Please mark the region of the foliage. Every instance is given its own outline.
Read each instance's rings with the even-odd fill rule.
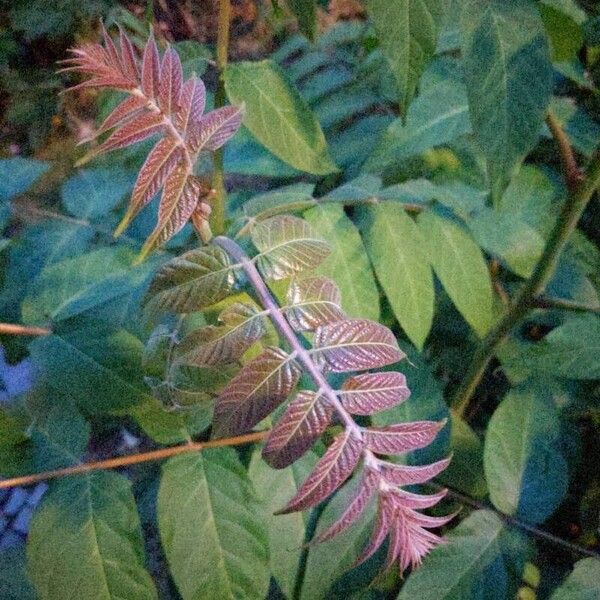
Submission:
[[[16,3],[7,16],[32,13],[0,39],[9,50],[2,74],[20,75],[21,49],[38,36],[84,38],[52,85],[72,82],[62,114],[89,151],[69,150],[67,175],[49,153],[0,159],[0,321],[47,329],[47,335],[2,337],[12,360],[28,356],[37,374],[35,389],[0,409],[0,474],[7,477],[89,463],[124,434],[155,450],[182,444],[158,469],[141,463],[122,472],[95,470],[52,481],[31,523],[26,551],[0,552],[0,586],[10,598],[131,598],[199,599],[442,598],[596,598],[598,563],[598,554],[597,463],[600,277],[595,189],[598,179],[600,43],[597,8],[565,0],[409,0],[349,2],[351,19],[333,23],[318,2],[265,3],[262,30],[274,29],[274,51],[229,51],[230,62],[214,67],[214,48],[188,39],[169,44],[163,38],[165,18],[146,42],[147,26],[105,2],[63,3],[59,21],[41,19],[37,3]],[[497,330],[545,263],[549,280],[531,295],[506,331]],[[485,360],[474,395],[453,403],[483,351]],[[73,105],[93,102],[99,123],[92,135],[78,120]],[[237,435],[261,431],[262,443],[235,448]],[[123,25],[120,31],[97,26],[89,17],[101,13]],[[195,442],[232,446],[196,449]]]

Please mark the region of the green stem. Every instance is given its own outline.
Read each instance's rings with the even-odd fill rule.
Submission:
[[[595,306],[567,299],[543,296],[542,296],[534,300],[534,307],[542,309],[552,309],[596,314],[600,314],[600,306]]]
[[[586,177],[576,189],[570,192],[548,241],[531,277],[522,287],[502,319],[490,330],[476,350],[465,375],[456,393],[452,409],[458,417],[464,417],[472,397],[499,345],[516,325],[535,307],[537,301],[555,272],[560,256],[593,194],[600,185],[600,152],[597,152],[592,159],[588,168]]]
[[[218,79],[214,105],[216,109],[225,105],[224,71],[227,65],[229,44],[231,9],[230,0],[219,0],[219,6],[217,40],[216,63]],[[223,149],[219,148],[214,154],[212,185],[215,193],[210,221],[211,228],[215,235],[223,234],[225,227],[225,214],[226,194],[224,172]]]

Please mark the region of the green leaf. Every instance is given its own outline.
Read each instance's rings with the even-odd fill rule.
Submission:
[[[246,103],[245,125],[264,146],[285,162],[300,170],[317,175],[323,175],[335,172],[337,168],[328,155],[325,138],[313,113],[294,87],[288,82],[280,68],[271,59],[258,62],[240,62],[228,65],[225,71],[225,85],[228,97],[232,103]]]
[[[272,469],[262,458],[260,452],[256,451],[252,457],[249,468],[249,476],[264,506],[269,541],[270,557],[270,570],[277,583],[287,598],[292,598],[297,574],[305,541],[305,514],[298,512],[275,516],[274,513],[282,508],[297,492],[300,486],[315,466],[318,458],[311,450],[290,466],[284,469]]]
[[[332,205],[315,206],[303,215],[320,237],[331,242],[332,253],[317,269],[314,273],[332,278],[337,284],[342,294],[342,307],[349,316],[366,318],[377,321],[380,315],[379,291],[360,235],[355,225],[345,213],[342,206]]]
[[[287,4],[296,17],[297,17],[300,30],[305,34],[308,39],[314,41],[316,32],[316,0],[288,0]]]
[[[364,514],[355,524],[340,534],[324,542],[310,546],[299,600],[325,600],[331,597],[329,593],[330,589],[335,582],[351,568],[354,562],[367,541],[372,529],[372,522],[375,510],[375,503],[371,502]],[[325,508],[318,521],[315,536],[324,531],[337,520],[348,505],[357,484],[357,477],[334,495],[332,499]]]
[[[57,329],[52,335],[38,338],[30,346],[30,352],[36,366],[45,376],[48,383],[54,388],[65,391],[83,413],[103,413],[126,408],[147,401],[148,394],[141,379],[141,358],[144,347],[137,338],[123,330],[111,331],[92,322]]]
[[[49,169],[49,164],[41,161],[19,157],[12,158],[0,160],[0,203],[7,201],[27,191],[36,180]]]
[[[127,170],[112,167],[110,168],[97,168],[80,170],[63,184],[61,194],[63,205],[72,215],[84,219],[92,219],[104,216],[117,206],[120,202],[131,190],[135,181],[135,173]]]
[[[504,600],[513,597],[515,575],[520,576],[527,552],[526,547],[518,532],[504,529],[502,521],[492,512],[487,510],[479,510],[473,513],[451,532],[447,535],[448,543],[437,547],[425,558],[421,567],[413,572],[407,579],[398,596],[398,600],[463,600],[481,598],[488,600]]]
[[[551,47],[551,57],[554,62],[568,61],[576,56],[584,42],[584,34],[582,26],[587,17],[584,11],[578,7],[574,0],[542,0],[538,5],[544,26],[548,35]]]
[[[526,367],[543,372],[574,379],[600,379],[600,318],[591,314],[571,318],[562,325],[554,329],[540,341],[529,347],[520,357]]]
[[[487,431],[484,449],[484,467],[492,502],[499,510],[532,523],[542,522],[552,514],[564,497],[568,482],[567,463],[559,449],[560,425],[552,397],[542,385],[532,386],[511,390],[502,401],[492,416]]]
[[[600,561],[595,558],[588,558],[577,561],[572,572],[562,584],[551,596],[550,600],[594,600],[600,597]]]
[[[22,546],[17,546],[9,549],[5,550],[0,553],[0,585],[3,600],[36,600],[36,594],[29,580],[26,570],[26,557]]]
[[[265,525],[261,518],[262,512],[246,474],[233,449],[224,448],[171,459],[164,465],[158,499],[158,520],[162,544],[175,582],[183,600],[230,599],[264,600],[269,585],[268,546]]]
[[[450,298],[464,318],[480,337],[486,333],[492,322],[492,285],[488,269],[482,252],[472,238],[457,224],[429,212],[424,212],[418,216],[418,224],[427,245],[432,266]]]
[[[381,172],[389,166],[434,147],[442,145],[470,132],[469,109],[463,83],[452,80],[444,80],[437,84],[429,87],[415,100],[408,111],[405,124],[401,119],[394,120],[383,134],[363,167],[366,172]]]
[[[464,68],[471,119],[476,140],[487,159],[490,184],[494,200],[499,198],[516,167],[536,142],[550,98],[552,87],[552,71],[548,56],[548,48],[543,24],[534,2],[530,0],[468,0],[462,4],[461,31]]]
[[[244,203],[242,209],[244,215],[248,217],[252,217],[259,221],[281,213],[290,213],[304,210],[316,205],[316,201],[313,197],[314,185],[305,183],[296,183],[261,194],[253,197]]]
[[[447,2],[443,0],[402,0],[391,2],[387,0],[367,0],[367,9],[376,30],[382,52],[388,61],[398,84],[401,112],[405,114],[414,95],[420,78],[428,63],[435,53],[439,31],[442,25]]]
[[[71,600],[118,600],[128,598],[139,600],[156,600],[158,596],[152,580],[144,567],[144,550],[138,514],[129,481],[121,475],[111,472],[94,472],[53,482],[42,503],[32,520],[27,543],[28,571],[41,600],[64,600],[66,594]]]
[[[406,334],[418,348],[422,349],[432,324],[434,305],[433,277],[427,256],[424,251],[425,241],[415,222],[400,207],[385,203],[361,210],[361,229],[364,237],[366,249],[377,276],[395,315]]]
[[[31,324],[61,321],[81,314],[125,295],[144,282],[154,265],[155,261],[150,261],[135,268],[131,266],[137,254],[129,248],[113,247],[104,248],[56,263],[46,268],[30,287],[22,305],[22,318],[24,323]]]

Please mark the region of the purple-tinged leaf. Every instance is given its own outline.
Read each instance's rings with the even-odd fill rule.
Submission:
[[[126,214],[118,226],[114,234],[117,238],[126,228],[139,211],[150,201],[163,185],[181,160],[183,155],[183,149],[174,138],[166,137],[158,142],[150,152],[139,173]]]
[[[256,258],[258,268],[266,278],[276,280],[283,279],[305,270],[315,269],[331,252],[329,244],[316,236],[307,222],[302,219],[287,215],[273,217],[260,222],[255,227],[252,232],[252,239],[253,243],[261,253]]]
[[[160,311],[168,311],[180,314],[193,312],[204,309],[220,301],[230,293],[235,283],[235,266],[231,262],[229,256],[220,248],[212,245],[208,245],[185,253],[161,266],[151,283],[146,299],[146,309],[151,312]]]
[[[140,76],[138,64],[135,51],[131,42],[124,32],[121,29],[119,38],[121,53],[121,61],[124,73],[133,81],[138,81]]]
[[[203,187],[197,178],[189,174],[186,163],[181,163],[170,173],[166,180],[160,202],[157,225],[145,243],[140,253],[141,259],[153,248],[167,241],[182,229],[189,219],[199,200]]]
[[[176,362],[201,366],[208,366],[229,364],[238,361],[247,349],[254,343],[266,334],[264,316],[250,307],[245,307],[253,311],[245,319],[234,324],[228,324],[222,327],[208,326],[192,332],[184,338],[177,348],[175,358]]]
[[[363,441],[352,430],[346,429],[337,436],[317,464],[314,470],[304,482],[296,494],[279,514],[305,510],[318,504],[331,495],[336,489],[340,487],[353,471],[357,465],[364,447]]]
[[[407,386],[405,376],[397,372],[382,372],[378,373],[365,373],[350,378],[345,381],[340,392],[340,399],[345,409],[354,415],[370,415],[376,412],[388,409],[406,400],[410,395],[410,391]]]
[[[380,471],[383,479],[392,484],[399,485],[411,485],[424,483],[435,477],[447,467],[451,459],[444,459],[431,464],[420,466],[412,466],[389,463],[381,463]]]
[[[182,67],[179,57],[176,51],[169,47],[164,54],[161,69],[160,87],[158,97],[158,104],[162,111],[167,115],[176,112],[179,106],[183,78]]]
[[[123,124],[140,115],[144,110],[146,106],[146,100],[139,96],[129,96],[114,109],[99,127],[90,140],[95,138],[108,130]]]
[[[380,548],[387,536],[393,523],[394,515],[393,507],[388,503],[380,499],[377,515],[372,533],[369,541],[366,546],[356,560],[353,566],[358,566],[367,560]]]
[[[204,84],[200,78],[192,77],[184,83],[181,93],[179,110],[174,114],[174,122],[177,129],[183,136],[187,138],[189,127],[194,123],[198,123],[202,117],[204,111],[206,98],[206,90]]]
[[[366,320],[353,319],[340,321],[319,327],[315,333],[314,348],[313,352],[319,364],[324,371],[335,372],[347,372],[381,367],[401,360],[405,355],[399,348],[393,333],[386,327],[372,321]]]
[[[363,473],[361,480],[351,500],[346,509],[339,518],[328,528],[316,537],[314,541],[318,543],[323,542],[337,535],[355,523],[363,513],[366,507],[376,491],[379,480],[379,476],[376,472],[366,469]]]
[[[401,489],[392,489],[385,493],[390,501],[398,510],[415,509],[423,509],[430,508],[435,505],[446,496],[448,489],[443,489],[434,494],[426,495],[417,494]]]
[[[114,43],[103,24],[101,26],[101,31],[104,44],[104,47],[108,57],[109,63],[115,66],[115,68],[119,68],[122,72],[123,70],[120,56]]]
[[[420,527],[427,528],[437,528],[441,527],[445,525],[457,516],[460,511],[456,511],[448,515],[439,517],[431,516],[420,513],[414,511],[412,514],[411,519],[414,523]]]
[[[363,433],[367,448],[374,452],[382,454],[399,454],[425,447],[431,443],[435,438],[437,434],[445,425],[445,421],[438,422],[432,421],[421,421],[395,424],[383,427],[370,427],[365,429]]]
[[[299,379],[301,370],[294,360],[281,349],[268,347],[263,353],[246,364],[222,391],[215,405],[214,420],[215,437],[241,434],[249,430],[269,414],[289,396]]]
[[[125,147],[142,141],[164,130],[163,117],[159,114],[153,113],[149,113],[127,123],[122,127],[114,132],[99,148],[94,151],[94,155]]]
[[[395,522],[390,531],[390,539],[387,558],[383,569],[391,567],[395,562],[399,563],[400,572],[404,572],[409,567],[418,567],[421,563],[425,555],[433,548],[444,542],[442,538],[420,527],[412,520],[411,515],[401,512],[396,515]]]
[[[141,84],[142,90],[147,97],[156,100],[158,99],[160,88],[160,58],[154,35],[151,34],[144,50],[142,65],[142,77]]]
[[[202,151],[213,151],[224,145],[238,130],[241,125],[244,112],[244,106],[225,106],[212,111],[204,116],[198,121],[190,122],[188,129],[188,135],[187,139],[191,153],[198,153]]]
[[[275,468],[280,469],[287,467],[303,455],[314,443],[329,424],[333,413],[333,409],[323,396],[311,391],[300,391],[290,403],[273,428],[262,451],[262,455],[266,462]]]
[[[311,331],[322,325],[346,318],[345,314],[340,307],[341,297],[339,289],[332,280],[322,277],[315,277],[292,282],[288,290],[287,297],[288,305],[285,309],[285,315],[291,326],[297,331]]]

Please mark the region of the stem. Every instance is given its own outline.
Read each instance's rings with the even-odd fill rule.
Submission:
[[[45,336],[51,334],[51,330],[46,328],[38,327],[30,327],[17,324],[4,323],[0,323],[0,335],[16,335],[39,336]]]
[[[270,431],[258,431],[234,437],[180,445],[137,454],[129,455],[103,460],[79,464],[69,467],[0,481],[0,490],[20,486],[28,486],[39,482],[67,476],[95,471],[120,467],[147,462],[160,460],[182,454],[199,451],[204,449],[244,444],[260,441],[266,438]]]
[[[453,411],[459,417],[463,418],[472,397],[499,345],[510,332],[535,306],[536,301],[543,292],[555,272],[560,256],[593,194],[600,184],[600,152],[597,152],[591,160],[585,180],[570,193],[562,208],[561,212],[548,241],[531,277],[523,286],[501,320],[488,332],[475,352],[461,384],[456,392]]]
[[[224,71],[228,60],[231,8],[230,0],[219,0],[219,6],[217,40],[216,64],[218,80],[215,96],[214,107],[219,108],[225,104]],[[213,165],[213,175],[212,186],[215,191],[215,195],[210,219],[212,231],[218,235],[223,233],[225,228],[225,211],[226,195],[223,156],[223,147],[214,152]]]
[[[596,314],[600,314],[600,307],[582,303],[566,299],[542,296],[533,300],[533,305],[535,308],[548,309],[553,309]]]
[[[568,187],[571,192],[576,191],[578,187],[583,179],[583,174],[577,163],[570,141],[559,121],[551,111],[547,111],[546,122],[555,140],[558,145],[565,179]]]

